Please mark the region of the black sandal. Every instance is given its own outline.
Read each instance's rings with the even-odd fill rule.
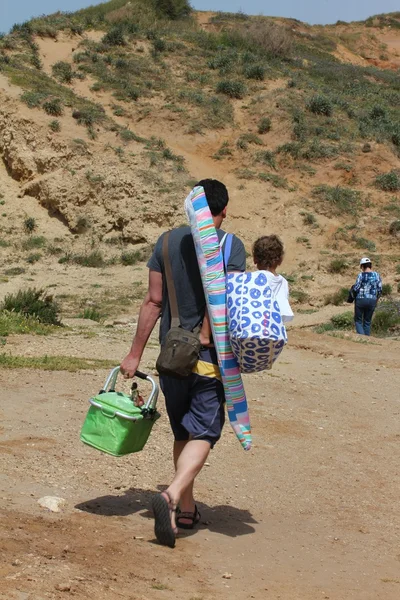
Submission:
[[[173,548],[175,547],[175,543],[176,535],[171,522],[171,513],[176,511],[176,507],[167,491],[162,494],[157,494],[152,501],[152,505],[155,521],[154,531],[157,539],[160,544]],[[169,501],[165,498],[163,494],[168,495]]]
[[[176,523],[179,528],[184,529],[191,530],[200,522],[201,516],[200,512],[198,510],[197,505],[195,505],[195,512],[183,512],[178,509],[177,514]],[[190,523],[180,523],[180,519],[184,519],[190,521]]]

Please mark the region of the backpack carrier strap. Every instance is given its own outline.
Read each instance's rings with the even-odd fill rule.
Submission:
[[[168,295],[171,314],[171,327],[180,327],[180,321],[179,316],[177,299],[175,287],[172,272],[171,264],[169,256],[168,247],[168,243],[171,231],[169,231],[164,235],[163,242],[163,254],[165,273],[166,277],[167,291]]]
[[[228,265],[232,249],[233,235],[234,234],[229,234],[225,234],[221,241],[221,247],[223,247],[223,256],[224,262],[225,272],[227,272]]]

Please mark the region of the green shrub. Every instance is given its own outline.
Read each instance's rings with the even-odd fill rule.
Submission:
[[[387,112],[386,108],[379,105],[375,105],[371,110],[369,114],[369,118],[374,121],[382,121],[387,119]]]
[[[400,126],[397,126],[396,130],[392,133],[392,143],[396,146],[400,147]]]
[[[96,307],[88,307],[84,309],[83,313],[79,314],[78,317],[81,318],[88,319],[94,321],[99,322],[102,320],[103,316]]]
[[[303,224],[306,225],[315,225],[317,221],[315,215],[314,215],[311,213],[304,213],[303,215],[302,213],[303,219]]]
[[[4,271],[5,275],[14,276],[21,275],[19,274],[23,274],[27,271],[24,268],[20,267],[10,267]]]
[[[349,288],[343,287],[341,288],[335,292],[326,296],[324,301],[325,305],[331,304],[335,306],[338,306],[342,304],[347,300],[349,292]]]
[[[354,326],[354,316],[353,312],[349,311],[348,312],[342,313],[338,315],[334,315],[330,320],[332,324],[335,329],[346,330],[351,330]]]
[[[164,39],[156,38],[152,43],[154,52],[157,53],[161,53],[166,51],[167,49],[167,44]]]
[[[61,129],[61,125],[59,121],[57,120],[52,120],[49,124],[49,128],[54,132],[59,132]]]
[[[113,113],[115,116],[122,117],[126,115],[126,112],[124,108],[118,105],[112,105]]]
[[[369,251],[374,252],[376,251],[376,246],[374,242],[365,238],[361,237],[355,237],[354,239],[357,248],[369,250]]]
[[[26,233],[31,234],[37,227],[36,221],[34,217],[27,217],[24,221],[24,229]]]
[[[259,173],[258,177],[261,181],[265,181],[271,183],[274,187],[287,189],[288,187],[288,182],[286,178],[281,176],[274,173]]]
[[[42,248],[46,245],[46,238],[42,236],[32,236],[22,242],[22,246],[23,250],[29,250],[33,249]]]
[[[266,70],[264,66],[259,64],[254,64],[256,65],[250,65],[244,68],[244,74],[247,79],[252,79],[256,80],[263,81],[265,77],[265,72]]]
[[[389,227],[389,233],[392,235],[398,235],[396,234],[400,233],[400,220],[396,220],[392,222]]]
[[[100,123],[104,120],[105,116],[105,112],[102,106],[96,105],[89,105],[78,110],[74,110],[72,114],[73,118],[76,119],[79,124],[85,126],[89,128],[96,124]]]
[[[238,57],[237,51],[230,50],[229,51],[225,51],[218,54],[208,61],[207,65],[210,69],[215,70],[219,69],[221,74],[225,74],[229,72],[232,68]]]
[[[73,71],[70,63],[62,61],[57,61],[52,67],[52,73],[55,78],[62,83],[66,83],[71,84],[73,77]]]
[[[324,143],[318,138],[312,140],[308,147],[302,152],[302,157],[308,160],[313,160],[325,158],[332,158],[338,155],[341,149],[336,145]]]
[[[280,153],[285,154],[289,154],[295,160],[301,157],[302,149],[303,148],[302,144],[298,142],[289,142],[282,145],[281,145],[277,148],[277,152]]]
[[[104,35],[101,41],[104,45],[113,46],[124,46],[126,43],[123,32],[123,28],[119,25],[114,27],[108,32]]]
[[[290,297],[295,300],[299,303],[301,304],[307,302],[309,298],[308,294],[302,290],[291,290],[290,293]]]
[[[39,261],[42,256],[40,253],[32,253],[26,258],[26,262],[30,263],[28,264],[33,264]]]
[[[216,89],[217,93],[222,93],[230,97],[230,98],[241,99],[245,96],[246,92],[247,92],[246,87],[242,82],[238,81],[228,80],[219,82]]]
[[[233,154],[228,141],[224,141],[219,150],[211,157],[215,160],[220,160],[227,156],[232,156],[232,153]]]
[[[337,258],[332,260],[328,266],[328,272],[333,273],[340,274],[344,272],[348,269],[348,263],[342,258]]]
[[[122,253],[120,258],[121,264],[125,266],[129,266],[134,265],[141,260],[141,252],[139,251],[126,251]]]
[[[29,108],[33,108],[40,107],[43,100],[46,98],[47,94],[41,93],[40,92],[26,91],[20,97],[21,101],[23,101]]]
[[[95,250],[90,253],[81,255],[74,255],[71,260],[76,264],[87,267],[96,268],[100,268],[105,266],[105,262],[102,254],[100,250]]]
[[[247,150],[249,144],[262,145],[263,143],[261,139],[256,135],[251,133],[246,133],[248,134],[242,134],[238,139],[236,144],[238,148],[243,150]]]
[[[130,141],[135,141],[140,143],[144,143],[146,140],[143,138],[137,135],[132,131],[126,127],[127,128],[124,128],[119,131],[119,135],[122,140],[127,143]]]
[[[322,199],[328,203],[336,214],[347,213],[352,214],[356,214],[360,204],[361,193],[355,190],[338,186],[334,187],[323,184],[314,188],[312,193],[314,197]]]
[[[60,98],[55,97],[45,102],[44,102],[42,106],[46,113],[52,116],[61,116],[63,113],[63,108],[62,103]]]
[[[390,296],[392,293],[392,288],[391,284],[387,283],[382,285],[382,296]]]
[[[333,114],[333,104],[329,98],[321,94],[317,94],[312,97],[307,105],[308,110],[315,114],[319,115],[330,116]]]
[[[190,15],[192,9],[190,3],[186,0],[157,0],[155,4],[155,8],[157,13],[162,17],[166,17],[172,20],[182,19]]]
[[[276,169],[276,165],[275,156],[274,152],[267,150],[263,151],[257,152],[256,156],[256,160],[263,163],[267,164],[273,168],[274,169]]]
[[[397,331],[400,325],[400,303],[392,300],[386,300],[379,303],[373,317],[372,325],[373,331],[379,335],[386,335],[390,334],[392,330]]]
[[[382,190],[385,191],[395,192],[400,190],[400,176],[398,172],[393,170],[385,174],[382,174],[376,177],[375,181],[376,185]]]
[[[14,294],[9,294],[5,296],[4,301],[1,306],[2,310],[11,311],[23,314],[27,316],[33,316],[37,318],[39,322],[54,325],[60,325],[58,314],[59,312],[59,307],[52,297],[47,295],[43,289],[29,288],[26,290],[21,290]]]
[[[258,132],[259,134],[263,134],[267,133],[271,130],[272,122],[271,124],[271,119],[268,117],[263,117],[260,121],[258,125]]]
[[[29,334],[46,335],[52,333],[54,327],[41,323],[36,316],[27,316],[19,312],[3,310],[0,311],[0,336],[5,337],[14,334]]]

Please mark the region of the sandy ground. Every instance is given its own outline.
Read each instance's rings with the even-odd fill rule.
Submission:
[[[313,288],[319,299],[309,314],[298,314],[289,332],[289,345],[272,372],[245,378],[254,435],[254,448],[245,454],[228,426],[198,480],[197,495],[203,521],[197,530],[181,536],[174,551],[160,546],[154,541],[150,496],[168,484],[172,475],[171,437],[162,398],[159,403],[162,414],[143,453],[115,459],[82,445],[78,436],[88,407],[88,398],[99,390],[108,372],[95,370],[76,373],[0,369],[1,398],[0,407],[0,600],[61,600],[65,598],[108,600],[215,600],[219,599],[294,600],[396,600],[400,597],[399,486],[400,341],[372,338],[368,341],[350,333],[340,338],[313,333],[310,328],[347,309],[342,306],[317,308],[323,294],[340,284],[323,270]],[[176,123],[165,121],[161,132],[171,150],[184,156],[190,176],[199,178],[210,174],[225,180],[232,193],[227,229],[240,235],[249,249],[255,236],[274,226],[268,217],[276,213],[288,225],[282,233],[287,251],[284,267],[289,274],[301,259],[307,262],[308,273],[314,273],[320,252],[329,246],[329,234],[341,223],[318,216],[322,230],[311,252],[294,241],[305,232],[298,217],[299,207],[286,192],[273,190],[268,206],[257,192],[262,183],[238,187],[231,165],[210,158],[225,140],[234,143],[245,123],[246,111],[238,104],[235,108],[236,130],[189,138],[176,135]],[[143,263],[132,268],[116,266],[99,270],[59,264],[57,258],[25,267],[25,274],[1,278],[0,299],[26,285],[51,289],[58,295],[101,302],[112,284],[114,294],[128,297],[146,278]],[[117,365],[129,349],[132,327],[121,324],[109,327],[92,322],[63,319],[70,328],[48,337],[10,336],[2,351],[25,356],[59,355],[113,360]],[[5,199],[4,229],[32,215],[38,223],[37,235],[63,239],[66,250],[79,242],[32,197],[21,195],[21,185],[0,164],[0,181]],[[39,46],[46,73],[56,60],[69,60],[78,41],[60,37],[59,42],[41,40]],[[75,92],[103,103],[111,115],[109,94],[90,91],[91,80],[74,83]],[[42,509],[37,500],[46,495],[63,497],[66,502],[59,514]],[[156,334],[151,338],[141,368],[153,374],[157,348]],[[141,136],[160,135],[159,124],[134,120],[132,129]],[[12,246],[0,250],[4,269],[18,265],[22,259]],[[133,323],[141,293],[119,309],[126,322]],[[74,139],[85,135],[70,115],[63,116],[63,130]],[[48,129],[48,116],[20,105],[21,114]],[[329,181],[340,184],[339,175],[329,167],[319,172],[314,184]],[[21,91],[0,75],[0,86],[10,98],[18,98]],[[391,163],[381,148],[373,164],[387,171]],[[265,93],[273,94],[285,81],[265,83]],[[339,48],[342,60],[354,61],[354,55],[345,46]],[[287,134],[277,128],[272,132],[271,145],[278,139]],[[360,159],[360,174],[371,168],[364,155]],[[249,214],[243,214],[243,197],[249,201]],[[207,27],[211,13],[203,13],[202,25]],[[384,40],[392,51],[397,51],[391,37]],[[250,216],[256,214],[262,217],[255,225]],[[355,280],[350,272],[343,286]],[[116,307],[110,322],[119,318]],[[73,316],[76,307],[65,314]]]
[[[1,549],[0,568],[1,600],[37,600],[66,598],[110,600],[120,598],[143,600],[161,598],[212,600],[219,598],[369,600],[397,600],[400,592],[398,427],[400,378],[398,341],[371,339],[369,344],[317,335],[306,329],[292,329],[289,346],[272,372],[245,378],[254,434],[254,450],[245,454],[228,426],[199,478],[197,492],[203,522],[197,531],[181,536],[174,550],[158,546],[154,539],[150,507],[152,493],[166,485],[172,475],[169,426],[161,398],[161,416],[143,453],[115,459],[80,444],[79,433],[88,406],[87,399],[102,386],[106,371],[71,373],[0,370],[2,388],[0,446]],[[106,330],[97,325],[95,337],[85,337],[76,330],[55,338],[12,337],[7,344],[12,353],[41,354],[54,353],[121,360],[129,346],[131,333],[120,326]],[[63,497],[67,502],[59,514],[41,508],[36,500],[46,495]],[[152,338],[141,367],[152,373],[157,346]]]

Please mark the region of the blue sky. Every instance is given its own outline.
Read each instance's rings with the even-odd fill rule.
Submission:
[[[219,10],[233,12],[240,10],[249,14],[260,14],[276,16],[292,17],[312,24],[319,23],[333,23],[340,19],[345,21],[362,20],[374,14],[399,10],[399,0],[283,0],[279,2],[266,0],[218,0],[192,0],[193,7],[200,10]],[[8,31],[13,24],[22,22],[34,16],[56,12],[57,10],[72,11],[94,4],[100,4],[95,0],[0,0],[0,31]]]

